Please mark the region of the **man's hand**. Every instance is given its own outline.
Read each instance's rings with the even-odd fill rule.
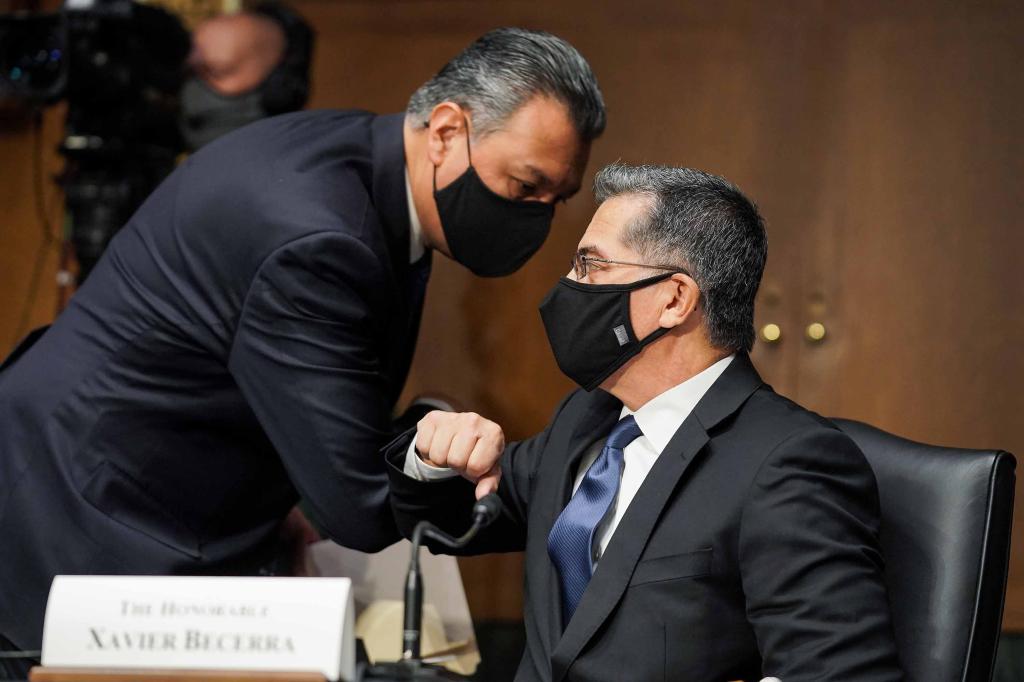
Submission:
[[[479,499],[497,490],[501,475],[500,460],[505,444],[503,431],[499,425],[474,413],[453,413],[433,410],[418,422],[415,445],[418,456],[434,466],[450,468],[476,484],[476,498]]]

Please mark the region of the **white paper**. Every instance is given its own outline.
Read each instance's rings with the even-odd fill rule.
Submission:
[[[411,549],[411,542],[402,541],[376,554],[367,554],[344,548],[330,541],[324,541],[310,545],[309,558],[315,573],[322,576],[347,575],[353,582],[353,592],[358,615],[370,604],[376,601],[402,600]],[[420,566],[424,587],[424,603],[434,605],[441,618],[447,640],[451,642],[467,642],[475,651],[476,641],[471,617],[456,558],[451,556],[435,555],[421,547],[420,554]],[[396,641],[400,641],[401,633],[396,631]]]

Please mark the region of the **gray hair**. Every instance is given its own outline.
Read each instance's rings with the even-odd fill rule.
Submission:
[[[595,176],[594,193],[598,204],[620,195],[637,195],[651,198],[646,214],[625,227],[622,240],[648,264],[682,266],[692,275],[701,292],[705,331],[712,346],[725,350],[750,351],[755,339],[753,322],[754,302],[767,258],[767,241],[764,222],[755,205],[734,185],[720,177],[689,168],[647,165],[633,166],[612,163]]]
[[[407,122],[416,127],[427,125],[432,111],[439,104],[450,101],[470,110],[473,114],[474,136],[484,135],[496,129],[531,97],[539,94],[551,97],[565,104],[582,141],[589,142],[603,133],[606,122],[604,102],[595,77],[587,61],[569,43],[549,33],[515,28],[499,28],[485,34],[466,48],[412,95],[406,110]]]

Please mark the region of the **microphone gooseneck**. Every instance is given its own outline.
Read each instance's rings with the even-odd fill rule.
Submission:
[[[424,538],[430,538],[448,547],[456,549],[466,546],[480,530],[488,526],[498,518],[502,509],[502,502],[496,493],[492,493],[474,503],[472,526],[461,536],[456,538],[442,531],[428,521],[420,521],[414,529],[409,567],[405,582],[402,644],[403,660],[419,660],[421,656],[421,637],[423,590],[423,582],[419,564],[419,550]]]

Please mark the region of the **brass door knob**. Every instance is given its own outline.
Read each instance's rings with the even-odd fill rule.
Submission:
[[[821,322],[813,322],[807,326],[805,332],[806,338],[813,343],[819,343],[825,339],[826,335],[826,328]]]
[[[776,323],[768,323],[763,326],[760,331],[760,335],[763,341],[770,344],[774,344],[779,342],[781,338],[781,328]]]

